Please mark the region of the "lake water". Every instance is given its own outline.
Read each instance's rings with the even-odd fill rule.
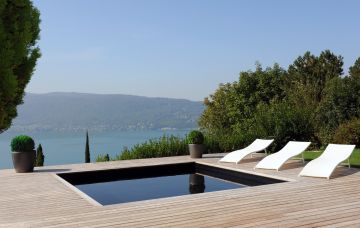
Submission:
[[[41,143],[45,157],[45,165],[52,165],[65,164],[80,163],[84,163],[85,140],[86,132],[79,133],[37,132],[25,132],[21,134],[26,134],[30,136],[35,140],[36,146]],[[135,144],[143,142],[149,139],[162,137],[165,134],[169,135],[172,134],[178,136],[184,137],[188,130],[182,130],[154,131],[137,131],[115,132],[89,132],[91,160],[94,161],[99,154],[105,154],[107,153],[112,157],[120,153],[124,146],[130,147]],[[13,168],[10,147],[11,139],[20,133],[7,132],[0,134],[0,169]]]

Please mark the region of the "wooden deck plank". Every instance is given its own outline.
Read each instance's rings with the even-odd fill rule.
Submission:
[[[186,156],[151,159],[145,159],[89,164],[76,164],[44,167],[31,174],[17,174],[12,170],[0,170],[1,183],[0,188],[0,226],[27,227],[143,227],[219,227],[242,226],[246,227],[263,226],[289,227],[304,226],[357,226],[360,222],[357,218],[360,207],[360,173],[358,169],[338,168],[332,180],[296,176],[304,165],[298,161],[292,161],[281,171],[252,169],[262,156],[249,159],[240,164],[218,163],[220,155],[209,155],[205,158],[193,160]],[[291,182],[198,194],[104,206],[96,206],[90,202],[54,176],[55,173],[121,168],[190,162],[196,162],[234,170],[287,180]]]

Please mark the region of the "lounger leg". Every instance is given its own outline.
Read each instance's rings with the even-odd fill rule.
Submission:
[[[348,167],[351,168],[350,162],[350,158],[348,158]]]

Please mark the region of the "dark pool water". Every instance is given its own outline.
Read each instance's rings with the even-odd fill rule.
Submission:
[[[122,180],[107,182],[87,184],[75,185],[79,189],[103,205],[122,203],[160,198],[208,192],[246,187],[246,185],[231,182],[211,177],[198,174],[186,174],[184,175],[180,175],[166,176],[147,178],[127,180]]]
[[[232,189],[269,184],[281,183],[284,180],[280,180],[221,168],[193,162],[186,162],[184,163],[168,164],[148,166],[137,166],[133,167],[86,171],[80,172],[68,172],[57,174],[62,178],[101,204],[105,205],[123,203],[169,197]]]

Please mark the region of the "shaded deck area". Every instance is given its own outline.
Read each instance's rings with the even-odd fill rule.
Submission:
[[[297,176],[303,166],[302,162],[294,160],[287,164],[281,171],[259,170],[252,170],[260,157],[251,158],[238,165],[217,162],[222,155],[208,155],[204,158],[193,160],[186,156],[110,162],[104,163],[79,164],[43,167],[30,174],[17,174],[12,170],[0,170],[0,226],[9,227],[156,227],[231,227],[235,226],[248,227],[288,227],[305,226],[360,227],[360,170],[355,168],[339,167],[336,172],[330,180]],[[193,161],[204,164],[287,180],[283,183],[190,195],[120,204],[104,206],[98,204],[67,185],[57,177],[56,173],[131,167],[189,162]]]

